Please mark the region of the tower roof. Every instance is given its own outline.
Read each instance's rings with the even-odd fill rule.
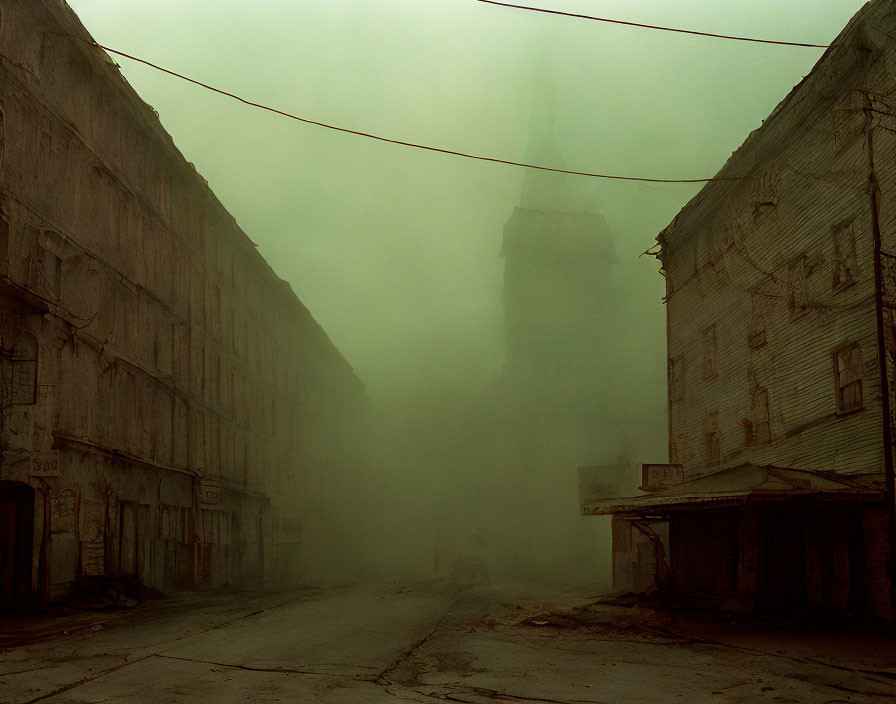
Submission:
[[[555,135],[555,84],[550,51],[546,40],[534,54],[528,135],[525,157],[527,163],[557,168],[566,168],[567,164]],[[525,169],[519,203],[519,207],[524,209],[553,212],[594,212],[594,207],[581,177],[531,169]]]

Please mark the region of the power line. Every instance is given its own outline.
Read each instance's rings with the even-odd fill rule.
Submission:
[[[829,45],[781,41],[711,33],[685,29],[638,23],[629,21],[619,20],[529,6],[515,4],[493,0],[475,0],[479,2],[509,8],[524,10],[548,14],[603,22],[640,28],[658,30],[715,38],[767,44],[813,48],[829,48]]]
[[[659,183],[700,183],[737,180],[741,177],[720,177],[681,179],[670,179],[617,175],[563,169],[474,154],[386,137],[362,131],[339,126],[303,117],[247,99],[233,93],[210,85],[130,54],[105,46],[94,41],[71,36],[114,55],[131,60],[210,91],[236,100],[244,104],[304,123],[343,133],[350,134],[396,145],[475,160],[556,173],[613,180]]]

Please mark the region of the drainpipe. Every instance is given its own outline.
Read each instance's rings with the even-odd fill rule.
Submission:
[[[872,105],[870,95],[864,91],[863,98],[863,110],[865,114],[865,130],[868,160],[868,190],[871,212],[871,219],[873,239],[873,258],[878,367],[879,371],[883,427],[885,495],[888,533],[887,550],[887,566],[890,585],[889,591],[891,611],[891,618],[896,618],[896,483],[894,479],[893,446],[890,401],[890,388],[884,322],[883,289],[883,280],[881,263],[882,249],[879,216],[880,191],[875,169],[872,117]]]

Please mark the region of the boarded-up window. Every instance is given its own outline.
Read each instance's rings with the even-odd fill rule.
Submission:
[[[763,444],[771,442],[771,427],[768,394],[768,389],[763,387],[755,389],[751,395],[752,414],[753,418],[752,425],[752,439],[754,444]]]
[[[710,379],[716,377],[717,373],[717,360],[716,337],[715,325],[713,325],[703,331],[703,373],[704,379]]]
[[[220,290],[218,286],[213,284],[210,292],[211,300],[210,300],[212,315],[212,332],[216,339],[220,339],[222,335],[221,299]]]
[[[52,233],[45,233],[41,236],[36,228],[30,225],[26,225],[25,230],[27,240],[29,244],[27,285],[30,290],[50,300],[59,300],[59,295],[61,284],[61,262],[59,258],[50,248],[53,242],[59,236]]]
[[[835,351],[834,356],[836,399],[836,412],[841,415],[863,408],[863,402],[861,372],[861,348],[857,342]]]
[[[173,430],[173,464],[177,467],[183,467],[187,465],[188,459],[189,435],[189,410],[186,401],[178,394],[175,398]]]
[[[724,253],[725,239],[725,233],[724,226],[715,224],[708,229],[706,234],[708,255],[708,261],[711,263],[719,262],[722,258]]]
[[[685,367],[684,355],[679,355],[669,359],[669,377],[668,384],[670,401],[678,401],[684,399],[685,389],[685,381],[684,377]]]
[[[3,385],[2,402],[3,406],[14,405],[31,405],[36,403],[38,346],[36,338],[29,333],[22,333],[17,336],[11,350],[3,350],[2,367],[2,377]]]
[[[185,387],[189,386],[190,340],[186,326],[181,323],[172,323],[172,352],[173,358],[172,363],[174,379],[178,385]]]
[[[764,308],[765,308],[765,297],[758,293],[751,293],[751,324],[749,338],[749,343],[752,348],[756,348],[765,344],[766,340],[766,332]]]
[[[788,303],[791,321],[800,317],[808,311],[808,293],[807,289],[805,255],[804,255],[790,265],[788,282],[789,294]]]
[[[765,174],[758,181],[754,182],[752,197],[754,205],[753,219],[756,223],[776,209],[778,201],[777,182],[776,177],[769,174]]]
[[[833,278],[833,288],[835,292],[843,289],[855,282],[857,265],[854,231],[852,221],[848,221],[832,227],[835,261],[835,266]]]
[[[206,308],[206,285],[201,273],[196,272],[190,286],[191,304],[191,324],[195,326],[207,327]]]
[[[718,462],[721,458],[721,433],[719,425],[719,419],[717,410],[707,414],[705,426],[706,448],[707,461],[712,462]]]
[[[136,419],[138,404],[136,380],[133,374],[121,369],[113,378],[113,427],[114,441],[117,447],[133,455],[138,455],[137,440],[137,429],[140,424]]]
[[[670,462],[674,464],[682,464],[692,462],[695,458],[691,443],[691,439],[687,434],[683,433],[672,437],[670,444]]]
[[[198,411],[194,413],[193,433],[190,461],[190,466],[195,470],[205,469],[207,465],[206,460],[206,426],[205,417],[202,412]]]
[[[726,203],[723,212],[723,218],[724,242],[725,246],[736,244],[743,239],[741,229],[742,208],[736,201],[730,200]]]

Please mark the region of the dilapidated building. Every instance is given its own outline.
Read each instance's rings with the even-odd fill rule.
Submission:
[[[614,515],[613,557],[618,588],[645,590],[663,587],[677,598],[711,598],[733,608],[781,608],[824,607],[893,618],[893,446],[896,375],[896,2],[877,0],[864,6],[806,77],[748,138],[716,175],[657,238],[667,287],[669,465],[645,466],[641,491],[630,496],[584,496],[582,512]]]
[[[504,226],[501,253],[504,262],[503,303],[506,362],[497,382],[507,410],[530,453],[580,462],[592,461],[618,442],[621,428],[615,413],[626,393],[620,378],[628,359],[616,343],[622,326],[618,321],[624,286],[613,237],[603,216],[595,211],[593,192],[573,176],[526,169],[517,203]],[[525,161],[531,163],[562,165],[567,162],[555,134],[554,99],[555,83],[549,57],[543,55],[535,66]],[[594,364],[594,350],[601,350],[601,364]]]
[[[142,102],[62,0],[14,0],[0,6],[0,293],[2,421],[0,447],[0,606],[63,599],[83,575],[131,576],[163,590],[260,581],[294,574],[302,569],[304,507],[320,473],[336,471],[347,459],[341,430],[355,422],[365,394],[357,376],[286,283],[278,278],[165,132],[151,107]]]

